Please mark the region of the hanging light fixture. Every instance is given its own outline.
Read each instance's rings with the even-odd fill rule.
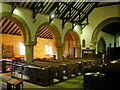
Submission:
[[[53,12],[51,15],[50,13],[49,22],[50,24],[55,17],[55,14]]]
[[[55,16],[55,14],[51,14],[51,18],[52,20]]]
[[[74,23],[72,24],[72,28],[73,30],[76,25],[76,23]]]

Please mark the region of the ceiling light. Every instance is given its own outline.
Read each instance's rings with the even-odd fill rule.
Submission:
[[[73,24],[73,27],[77,26],[75,25],[77,24]]]
[[[55,16],[55,14],[51,14],[51,18],[54,18]]]

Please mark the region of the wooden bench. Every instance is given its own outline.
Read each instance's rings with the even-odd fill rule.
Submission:
[[[7,81],[6,80],[7,86],[7,90],[14,90],[15,87],[15,90],[20,90],[20,85],[22,85],[22,90],[23,90],[23,79],[17,78],[13,78],[11,79]]]

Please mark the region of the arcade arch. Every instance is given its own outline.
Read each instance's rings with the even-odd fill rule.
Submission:
[[[63,52],[63,56],[67,58],[79,58],[80,56],[80,45],[79,47],[80,42],[79,38],[76,32],[72,30],[68,30],[65,35],[64,40],[64,45]]]
[[[97,48],[97,52],[99,53],[106,54],[106,42],[102,36],[98,41]]]
[[[59,59],[62,57],[62,56],[59,51],[58,48],[61,44],[61,38],[60,33],[56,26],[54,24],[50,24],[47,22],[46,22],[42,24],[38,27],[38,29],[36,33],[35,40],[37,41],[37,45],[35,47],[35,51],[34,51],[35,53],[37,49],[38,50],[37,46],[38,47],[43,49],[40,49],[44,51],[40,53],[42,54],[41,55],[37,55],[37,52],[35,55],[35,57],[50,58],[54,56],[57,56],[54,58]],[[50,48],[53,50],[48,51],[48,52],[52,52],[51,53],[47,53],[47,49],[47,46],[50,50]],[[40,41],[44,40],[43,41],[43,42]],[[38,38],[39,37],[41,38]]]
[[[22,42],[26,45],[27,45],[31,44],[28,42],[31,42],[31,38],[30,31],[27,25],[23,19],[17,15],[13,14],[11,14],[8,12],[3,12],[2,15],[1,19],[2,18],[3,18],[13,23],[12,24],[11,27],[13,24],[16,25],[17,29],[18,27],[17,31],[18,29],[17,33],[19,31],[22,36],[19,37],[19,40],[16,38],[15,37],[13,38],[13,36],[12,37],[11,39],[16,39],[17,41],[16,41],[16,43],[20,40]],[[32,60],[32,56],[29,54],[28,56],[27,52],[28,54],[28,50],[26,48],[26,53],[24,57],[26,57],[26,60]],[[16,51],[14,51],[16,56],[23,57],[23,56],[18,55],[19,53],[18,52],[20,51],[17,51],[19,49],[15,49]],[[12,42],[10,42],[11,44],[15,43],[15,41],[15,40],[12,40]],[[14,44],[13,47],[14,48]]]
[[[120,22],[120,17],[113,17],[106,19],[97,25],[97,26],[94,31],[92,35],[91,41],[92,45],[92,48],[95,49],[97,41],[98,36],[101,30],[107,25],[111,23],[118,22]]]

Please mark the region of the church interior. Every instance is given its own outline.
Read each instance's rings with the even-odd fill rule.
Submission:
[[[119,90],[120,70],[120,17],[120,1],[108,2],[92,0],[85,0],[87,1],[79,0],[74,1],[72,0],[66,1],[60,0],[53,0],[49,1],[45,0],[25,0],[11,1],[3,0],[3,2],[0,2],[0,47],[0,80],[1,88],[9,90],[31,89],[37,89],[44,88],[51,89],[55,88],[60,89],[70,88],[84,90]]]

